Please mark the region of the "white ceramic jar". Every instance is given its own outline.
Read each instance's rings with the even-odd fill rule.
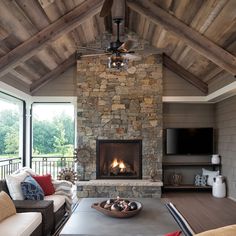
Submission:
[[[212,190],[212,194],[213,196],[218,198],[222,198],[226,197],[226,185],[224,179],[224,177],[220,175],[215,178],[214,179]]]
[[[219,154],[213,154],[211,159],[211,163],[214,164],[219,164],[220,162],[220,158]]]

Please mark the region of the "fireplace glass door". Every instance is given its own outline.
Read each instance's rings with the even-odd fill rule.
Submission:
[[[97,169],[96,167],[97,175],[97,179],[142,179],[142,140],[97,140]]]

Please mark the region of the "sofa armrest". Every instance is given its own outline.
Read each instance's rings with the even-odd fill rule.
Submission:
[[[43,235],[47,235],[49,233],[53,231],[54,227],[54,218],[53,205],[53,201],[42,200],[38,201],[34,200],[16,200],[12,201],[14,202],[16,209],[17,213],[26,212],[41,212],[42,216]]]

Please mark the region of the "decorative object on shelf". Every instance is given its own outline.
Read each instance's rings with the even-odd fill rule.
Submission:
[[[206,186],[207,184],[207,176],[205,175],[199,175],[199,174],[195,176],[195,181],[194,182],[195,186]]]
[[[75,171],[71,168],[64,168],[66,169],[61,169],[58,174],[57,179],[60,180],[66,180],[74,184],[77,179],[77,172]]]
[[[226,197],[226,187],[225,178],[223,176],[219,175],[217,177],[213,178],[213,183],[212,194],[213,196],[218,198],[222,198]]]
[[[181,184],[182,180],[182,174],[178,173],[173,173],[175,174],[171,175],[171,184],[175,186],[179,186]]]
[[[208,176],[207,181],[207,185],[208,185],[212,186],[213,184],[213,178],[219,175],[220,173],[218,169],[218,171],[214,171],[208,170],[204,168],[202,168],[202,175],[204,175]]]
[[[150,175],[151,179],[149,179],[153,182],[157,182],[159,179],[158,178],[158,174],[157,170],[151,170]]]
[[[218,154],[213,154],[211,159],[211,163],[214,164],[219,164],[220,162],[220,155]]]
[[[128,218],[133,216],[137,214],[141,211],[142,207],[142,205],[141,203],[137,201],[133,201],[117,197],[116,199],[109,199],[105,201],[103,201],[99,203],[93,203],[91,207],[104,214],[111,217],[120,218]]]
[[[82,179],[79,180],[85,180],[86,167],[86,163],[87,165],[91,160],[91,152],[89,147],[83,147],[81,148],[75,149],[74,154],[74,161],[79,163],[78,164],[83,167]]]

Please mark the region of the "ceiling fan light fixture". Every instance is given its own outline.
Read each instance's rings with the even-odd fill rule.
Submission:
[[[112,55],[108,58],[108,68],[110,69],[114,69],[118,70],[127,69],[128,65],[128,59],[124,57],[121,55],[114,54]]]

